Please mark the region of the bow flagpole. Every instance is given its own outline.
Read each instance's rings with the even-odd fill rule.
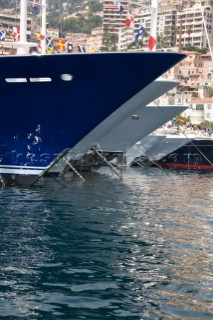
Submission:
[[[149,50],[152,51],[156,49],[157,37],[157,18],[158,4],[158,0],[152,0],[151,3],[151,9],[152,7],[151,16],[151,21],[150,36],[149,40],[148,45]]]
[[[42,47],[41,52],[42,54],[46,54],[46,0],[42,0],[42,32],[41,32],[44,37],[45,38],[41,40],[41,49]]]

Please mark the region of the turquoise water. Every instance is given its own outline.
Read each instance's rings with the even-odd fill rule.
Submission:
[[[166,319],[213,319],[213,173],[182,172],[152,168],[146,169],[136,168],[124,170],[122,182],[112,173],[105,169],[98,173],[83,173],[86,182],[68,176],[66,179],[46,179],[43,184],[32,188],[5,187],[1,189],[0,208],[0,319],[45,319],[80,319],[97,320],[108,319],[113,320],[122,319],[129,320],[150,319],[155,320]]]

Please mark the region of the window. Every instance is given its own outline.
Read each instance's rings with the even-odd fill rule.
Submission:
[[[196,110],[204,110],[204,105],[202,104],[197,104],[196,106]]]
[[[139,120],[139,115],[132,115],[132,120]]]
[[[37,78],[31,78],[29,79],[31,83],[32,82],[50,82],[53,80],[51,78],[47,77],[39,77]]]
[[[5,81],[9,83],[20,83],[27,82],[27,79],[25,78],[6,78]]]

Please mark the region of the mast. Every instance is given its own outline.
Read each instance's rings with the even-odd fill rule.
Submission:
[[[19,55],[28,54],[29,52],[29,47],[24,45],[25,42],[26,44],[27,30],[27,0],[21,0],[20,7],[20,44],[17,49],[17,54]]]
[[[9,42],[7,44],[13,47],[17,48],[17,55],[24,55],[29,54],[29,48],[32,47],[36,47],[37,45],[38,44],[34,43],[27,42],[27,0],[20,0],[20,41],[14,42],[13,43]]]
[[[29,54],[29,48],[33,46],[35,46],[35,44],[27,42],[27,0],[20,0],[20,41],[15,45],[17,48],[17,54],[21,55],[25,54]],[[46,0],[42,0],[42,35],[44,36],[44,40],[41,40],[42,54],[46,54]]]
[[[42,34],[44,37],[43,41],[42,39],[41,42],[41,48],[42,48],[41,52],[43,55],[46,54],[46,0],[42,0]]]
[[[26,42],[27,37],[26,39],[27,23],[27,0],[21,0],[20,7],[20,42]]]
[[[152,7],[151,16],[151,23],[150,34],[156,41],[157,37],[157,18],[158,4],[158,0],[151,0],[151,9]],[[153,48],[153,51],[157,50],[156,49],[156,44]]]

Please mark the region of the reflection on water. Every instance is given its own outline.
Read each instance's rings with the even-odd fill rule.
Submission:
[[[0,319],[108,319],[112,320],[123,319],[213,319],[213,285],[212,266],[213,220],[212,216],[213,200],[213,189],[212,174],[191,172],[164,171],[154,168],[146,169],[136,168],[125,170],[123,182],[106,172],[96,173],[84,173],[85,182],[68,177],[64,179],[46,179],[43,185],[32,189],[18,188],[5,188],[1,190],[0,209],[1,224],[0,229]]]

